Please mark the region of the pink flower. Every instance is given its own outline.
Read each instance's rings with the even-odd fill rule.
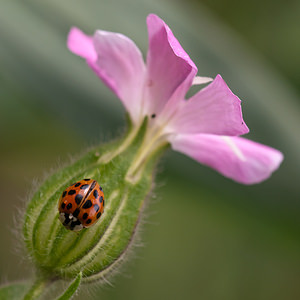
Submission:
[[[219,74],[213,81],[209,78],[196,76],[197,72],[196,66],[174,36],[171,30],[158,16],[151,14],[147,19],[149,38],[149,48],[145,65],[141,53],[132,40],[121,34],[98,30],[93,36],[86,35],[77,28],[72,28],[68,37],[68,46],[71,51],[86,59],[87,63],[107,86],[119,97],[129,114],[134,125],[139,127],[145,116],[149,117],[149,127],[148,142],[158,145],[164,142],[169,142],[174,150],[181,152],[204,164],[213,168],[225,176],[244,184],[251,184],[261,182],[270,176],[279,166],[283,159],[282,153],[277,150],[243,138],[239,136],[249,132],[248,128],[242,118],[241,102],[237,96],[233,94]],[[195,84],[210,83],[189,99],[185,100],[185,96],[190,87]]]

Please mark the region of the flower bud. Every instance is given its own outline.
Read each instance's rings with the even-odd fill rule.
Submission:
[[[27,248],[39,270],[50,277],[73,278],[81,271],[85,281],[95,280],[110,272],[121,260],[132,241],[140,217],[144,202],[152,187],[154,167],[158,157],[165,145],[161,145],[143,158],[137,157],[138,153],[143,153],[142,149],[147,129],[147,118],[141,126],[132,128],[124,139],[100,146],[89,152],[77,161],[54,174],[40,186],[29,203],[26,211],[23,231]],[[101,184],[105,195],[105,211],[98,222],[90,228],[85,228],[79,232],[69,230],[63,226],[59,219],[57,204],[64,189],[73,183],[84,178],[93,178]],[[134,176],[134,180],[129,179],[128,172],[138,159],[139,163],[135,170],[131,171]]]

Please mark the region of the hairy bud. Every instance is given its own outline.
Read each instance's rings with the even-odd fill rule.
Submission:
[[[131,128],[128,134],[124,139],[95,148],[73,164],[62,169],[44,182],[36,192],[27,207],[23,231],[27,248],[37,267],[46,276],[54,278],[74,278],[82,271],[83,282],[96,280],[109,273],[122,259],[132,241],[141,213],[145,200],[151,189],[153,182],[153,171],[158,157],[167,144],[161,144],[142,157],[139,153],[143,153],[144,142],[147,130],[147,118],[139,128],[135,127]],[[65,228],[59,220],[57,205],[60,197],[65,188],[74,182],[81,180],[85,178],[92,178],[101,183],[105,194],[105,211],[99,222],[89,228],[85,228],[79,232],[74,232]],[[132,169],[132,165],[137,167]]]

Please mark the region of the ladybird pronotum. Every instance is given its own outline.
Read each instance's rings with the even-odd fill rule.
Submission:
[[[68,229],[74,231],[79,231],[83,229],[91,226],[95,224],[100,218],[104,211],[104,205],[105,203],[103,190],[97,181],[90,179],[83,179],[71,185],[65,189],[60,198],[58,205],[59,214],[59,218],[63,225]]]

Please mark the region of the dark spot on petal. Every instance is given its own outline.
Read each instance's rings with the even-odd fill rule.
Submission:
[[[68,203],[67,208],[68,210],[72,208],[72,203]]]
[[[98,204],[94,204],[94,208],[96,212],[98,212],[100,208]]]
[[[92,220],[90,219],[89,218],[86,222],[86,224],[90,224]]]
[[[88,213],[84,213],[82,217],[84,220],[87,219],[88,215]]]
[[[64,204],[66,203],[62,203],[61,206],[62,209],[64,209],[66,205]]]
[[[99,212],[96,217],[98,218],[96,219],[99,219],[101,215],[101,212]]]
[[[79,205],[83,198],[84,197],[80,194],[77,194],[75,197],[75,201],[77,205]]]
[[[94,197],[97,199],[99,195],[98,191],[95,189],[93,193]]]
[[[147,81],[147,86],[151,87],[153,84],[153,80],[149,79]]]
[[[77,218],[80,212],[80,210],[78,208],[73,212],[73,216]]]
[[[68,193],[68,195],[72,195],[76,193],[76,191],[74,190],[70,190]]]
[[[87,200],[82,207],[85,209],[87,209],[91,207],[92,205],[92,204],[91,200]]]
[[[156,114],[152,114],[151,117],[151,118],[155,118],[156,116]]]
[[[75,185],[75,187],[77,187],[81,185],[80,181],[79,183],[78,181]]]
[[[83,185],[79,188],[82,189],[86,189],[90,186],[87,184]]]

